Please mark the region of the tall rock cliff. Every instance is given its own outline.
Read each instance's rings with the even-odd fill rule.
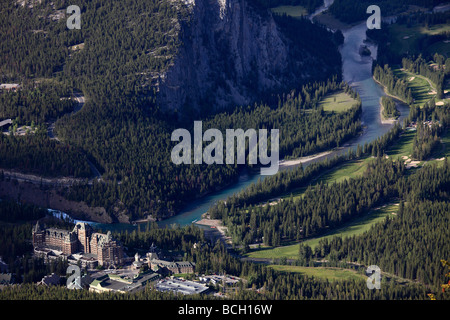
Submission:
[[[260,99],[262,94],[281,89],[287,89],[297,86],[301,80],[307,80],[311,73],[311,68],[329,68],[306,50],[293,50],[291,40],[281,32],[270,12],[256,10],[245,0],[196,0],[186,4],[191,7],[191,15],[189,21],[182,21],[180,35],[183,43],[173,64],[165,73],[160,75],[157,85],[157,102],[164,108],[185,112],[191,109],[198,111],[216,109],[237,105],[244,105]]]

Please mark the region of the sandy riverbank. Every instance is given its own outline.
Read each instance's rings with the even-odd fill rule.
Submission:
[[[231,237],[230,237],[226,235],[227,231],[227,227],[223,226],[222,221],[219,219],[210,219],[208,214],[207,213],[202,215],[202,219],[200,220],[195,222],[195,224],[199,225],[208,226],[213,229],[216,229],[220,234],[220,236],[221,240],[227,244],[231,244]]]
[[[316,154],[310,156],[302,157],[296,159],[288,160],[282,160],[279,162],[279,166],[280,168],[298,165],[298,164],[303,163],[322,157],[327,155],[331,153],[333,151],[328,151],[324,152]]]

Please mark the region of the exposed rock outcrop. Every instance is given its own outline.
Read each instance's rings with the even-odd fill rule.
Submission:
[[[315,59],[305,51],[293,60],[289,39],[280,31],[270,11],[259,12],[244,0],[196,0],[190,3],[191,9],[191,20],[181,22],[181,32],[182,44],[171,68],[159,77],[157,85],[157,99],[162,108],[182,111],[191,109],[214,108],[218,109],[234,105],[245,105],[261,98],[261,94],[274,90],[293,87],[302,79],[308,79],[312,66],[308,60]]]

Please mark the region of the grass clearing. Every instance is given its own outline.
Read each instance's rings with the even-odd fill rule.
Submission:
[[[411,91],[414,101],[414,105],[418,106],[422,106],[436,96],[436,94],[430,94],[430,92],[435,92],[435,88],[431,86],[425,77],[409,72],[405,70],[397,69],[393,70],[394,75],[401,79],[404,79],[408,83],[408,87],[412,90]],[[409,79],[414,78],[413,81]]]
[[[420,37],[424,35],[433,35],[441,33],[450,31],[450,25],[446,24],[442,24],[434,25],[428,28],[420,25],[414,25],[409,27],[406,25],[396,23],[389,26],[390,40],[390,47],[393,52],[397,52],[401,54],[412,53],[416,52],[417,48],[417,42]],[[435,45],[433,54],[437,52],[440,54],[444,54],[448,53],[448,48],[444,42],[439,45]],[[429,50],[431,46],[424,50]]]
[[[393,160],[397,160],[400,156],[400,158],[404,156],[409,156],[412,154],[413,146],[413,142],[416,131],[411,131],[407,130],[402,134],[397,142],[391,147],[386,150],[386,154]]]
[[[392,203],[369,211],[369,213],[355,219],[342,227],[332,230],[322,236],[303,241],[302,243],[309,245],[313,250],[318,244],[321,239],[330,239],[336,236],[344,238],[359,235],[370,229],[375,224],[383,221],[387,216],[391,216],[397,212],[398,208],[398,204]],[[246,256],[253,258],[263,258],[278,259],[284,257],[288,259],[296,259],[298,255],[299,243],[296,244],[278,247],[274,248],[268,247],[249,252]]]
[[[368,157],[369,158],[347,161],[332,169],[326,171],[319,176],[314,182],[310,184],[313,188],[319,183],[337,183],[341,182],[346,179],[359,177],[363,175],[367,168],[368,163],[373,160],[372,158]],[[283,199],[291,198],[290,197],[292,193],[293,199],[297,198],[302,197],[307,188],[308,187],[301,187],[294,190],[280,197]]]
[[[316,184],[321,182],[324,183],[338,183],[343,181],[347,179],[359,177],[363,175],[367,168],[369,162],[374,161],[369,156],[368,158],[346,161],[345,163],[341,164],[335,169],[324,174],[317,180]]]
[[[269,9],[274,13],[279,14],[285,14],[292,17],[297,18],[308,14],[307,10],[302,6],[293,6],[287,5],[285,6],[280,6],[273,8]]]
[[[357,103],[357,100],[353,98],[348,94],[342,91],[341,92],[337,92],[326,96],[320,101],[319,106],[323,107],[324,111],[335,112],[344,112],[348,110]]]
[[[304,267],[300,266],[278,265],[270,265],[268,266],[277,271],[284,272],[288,272],[297,273],[308,276],[312,276],[316,278],[325,279],[330,281],[349,280],[357,280],[366,281],[367,277],[363,275],[356,272],[355,270],[338,268],[320,267]]]

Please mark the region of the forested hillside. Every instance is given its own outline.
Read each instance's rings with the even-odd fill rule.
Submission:
[[[126,207],[129,217],[140,218],[150,215],[158,219],[174,214],[188,201],[233,182],[241,168],[236,166],[174,166],[170,160],[170,151],[174,145],[170,140],[170,133],[177,128],[192,128],[193,120],[204,119],[211,126],[243,128],[279,128],[281,133],[281,156],[298,157],[338,146],[359,132],[360,103],[346,113],[322,112],[317,103],[325,95],[339,89],[350,92],[337,75],[332,82],[327,83],[326,79],[339,72],[341,60],[337,47],[342,41],[342,34],[331,32],[306,20],[293,20],[288,17],[273,17],[289,50],[286,58],[292,66],[308,62],[303,68],[310,78],[294,79],[285,93],[268,90],[264,101],[230,110],[216,116],[212,115],[213,105],[188,107],[180,106],[176,112],[166,110],[164,105],[156,105],[156,95],[164,73],[173,66],[181,48],[190,47],[189,38],[183,36],[192,19],[192,8],[185,4],[157,0],[147,1],[80,0],[74,3],[81,8],[81,30],[66,28],[68,2],[63,0],[55,2],[45,1],[22,5],[3,0],[0,33],[0,75],[2,83],[14,82],[20,85],[17,92],[1,92],[0,97],[0,117],[13,119],[18,125],[34,124],[43,130],[26,137],[2,138],[1,147],[5,150],[13,147],[14,152],[5,152],[1,162],[2,167],[30,173],[54,176],[92,177],[86,159],[90,160],[102,175],[102,182],[77,185],[63,192],[67,198],[86,202],[90,205],[104,207],[109,213],[116,204]],[[40,133],[57,117],[54,133],[59,141],[51,140]],[[75,92],[86,101],[80,111],[73,113]],[[311,9],[319,4],[307,2]],[[256,84],[249,76],[248,85]],[[291,69],[291,74],[301,73]]]
[[[392,118],[397,119],[400,114],[396,106],[395,100],[393,98],[389,97],[385,96],[387,97],[382,97],[381,103],[383,108],[383,109],[382,113],[385,118]]]
[[[397,215],[387,219],[362,235],[345,239],[335,238],[330,242],[326,241],[321,243],[315,250],[318,258],[333,253],[337,260],[360,262],[368,265],[376,264],[384,271],[437,287],[446,281],[440,260],[449,256],[450,250],[447,239],[450,235],[448,230],[450,206],[448,190],[450,186],[449,162],[447,159],[441,169],[434,166],[427,166],[410,177],[400,179],[396,185],[397,191],[405,202],[401,201]]]
[[[402,64],[402,59],[407,58],[414,60],[421,56],[427,61],[433,60],[436,54],[443,56],[444,60],[449,58],[445,40],[449,40],[450,34],[446,28],[450,20],[450,11],[438,12],[431,13],[418,10],[416,11],[399,14],[394,24],[382,23],[381,29],[372,29],[366,31],[367,36],[377,42],[378,46],[377,62],[381,65],[388,64]]]
[[[377,158],[377,160],[371,163],[362,178],[344,180],[344,182],[328,186],[320,184],[313,190],[308,188],[305,192],[303,197],[294,199],[290,198],[275,205],[256,206],[237,208],[232,205],[218,207],[218,211],[212,211],[213,216],[221,218],[228,227],[234,242],[246,245],[262,240],[265,245],[278,246],[284,241],[301,240],[322,233],[327,229],[332,229],[363,214],[376,205],[385,202],[394,195],[392,186],[402,174],[404,169],[403,164]]]
[[[387,93],[393,95],[397,97],[401,100],[408,104],[412,104],[413,100],[410,88],[409,89],[406,81],[398,78],[394,74],[391,68],[387,65],[382,66],[376,65],[374,69],[373,74],[374,79],[386,87]]]
[[[71,98],[72,93],[67,85],[62,85],[55,81],[42,81],[38,82],[30,81],[24,81],[21,90],[1,93],[0,96],[0,119],[9,118],[15,119],[17,123],[24,125],[25,124],[37,123],[42,124],[51,119],[54,119],[66,113],[73,111],[75,103]]]
[[[132,116],[133,121],[123,116],[112,121],[106,113],[92,119],[93,114],[100,113],[81,112],[72,118],[63,118],[57,132],[70,141],[74,141],[99,160],[99,164],[105,171],[104,177],[107,183],[96,183],[92,186],[76,186],[67,194],[68,198],[75,200],[88,199],[89,204],[109,208],[118,198],[138,218],[150,213],[159,218],[178,211],[185,202],[219,186],[234,180],[242,166],[233,165],[174,165],[170,158],[171,150],[176,143],[170,141],[170,133],[180,123],[159,122],[153,118],[141,116],[141,111],[137,110]],[[360,103],[356,98],[354,107],[343,113],[324,112],[319,105],[320,99],[327,94],[339,90],[344,90],[359,98],[346,84],[330,81],[305,86],[297,93],[284,98],[280,97],[279,103],[274,109],[264,104],[238,108],[232,112],[220,113],[205,120],[202,128],[217,128],[223,132],[229,128],[263,128],[280,130],[280,156],[302,156],[340,145],[359,132]],[[186,124],[186,128],[192,132],[194,123]],[[89,124],[93,121],[102,125],[93,127]]]
[[[91,177],[92,173],[85,154],[76,147],[72,146],[68,143],[59,143],[54,140],[50,140],[47,135],[46,127],[40,126],[34,132],[21,136],[0,134],[0,168],[5,169],[12,169],[19,172],[35,174],[50,177],[70,176],[72,177],[87,178]]]

